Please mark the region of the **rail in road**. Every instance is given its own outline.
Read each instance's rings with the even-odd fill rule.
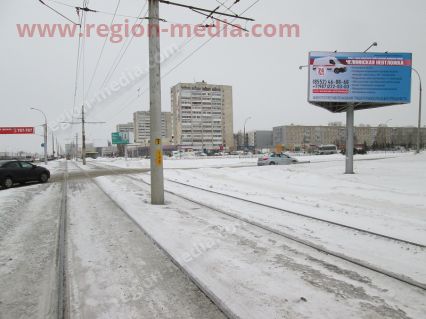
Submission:
[[[313,220],[336,226],[352,230],[366,234],[391,240],[400,243],[422,248],[426,248],[426,245],[419,243],[398,238],[375,232],[360,228],[345,224],[339,223],[325,219],[324,219],[294,211],[266,204],[243,198],[233,195],[223,193],[204,188],[170,179],[165,179],[169,182],[199,190],[221,196],[230,198],[248,203],[267,208],[283,212]]]
[[[325,254],[330,255],[355,265],[394,279],[405,284],[424,290],[426,290],[426,284],[417,281],[402,274],[398,274],[351,257],[338,252],[333,251],[322,246],[274,228],[257,221],[251,220],[227,211],[177,193],[166,189],[166,192],[180,198],[230,217],[245,223],[298,243]],[[393,237],[385,236],[346,225],[341,226],[357,231],[363,232],[390,240],[398,241],[402,243],[419,247],[424,247],[424,245],[413,243]],[[227,197],[232,197],[232,196],[208,190],[184,183],[179,183],[179,184],[198,189]],[[236,199],[257,205],[264,206],[269,208],[276,209],[276,207],[274,207],[235,197]],[[133,176],[126,175],[125,177],[135,181],[150,185],[148,182]],[[319,220],[323,222],[330,223],[329,221]],[[312,216],[305,215],[307,218]],[[335,225],[339,225],[336,222]]]
[[[57,300],[57,314],[59,319],[65,319],[69,318],[69,298],[67,286],[66,252],[67,244],[67,237],[66,233],[67,229],[67,203],[68,181],[68,175],[67,160],[65,163],[65,170],[63,174],[62,185],[62,194],[60,210],[59,223],[58,237],[57,256],[57,293],[58,291]]]
[[[235,317],[230,310],[228,310],[226,306],[224,306],[222,301],[209,294],[208,289],[204,284],[200,282],[190,273],[183,267],[179,263],[169,252],[165,249],[139,224],[122,208],[118,202],[111,197],[98,183],[94,177],[116,175],[127,176],[122,174],[146,172],[148,170],[142,169],[129,169],[111,168],[109,174],[102,174],[102,172],[108,169],[102,167],[99,171],[100,174],[91,174],[90,170],[83,169],[75,163],[72,164],[80,171],[79,174],[74,174],[74,178],[83,178],[88,180],[96,186],[116,208],[123,212],[124,215],[148,238],[150,242],[164,254],[183,274],[185,279],[189,279],[194,286],[187,288],[192,291],[196,291],[195,287],[198,287],[203,298],[207,298],[214,306],[216,310],[212,313],[204,313],[205,319],[210,318],[225,319],[225,317],[234,319]],[[194,307],[198,307],[198,303],[191,299]],[[173,288],[167,284],[168,290]]]

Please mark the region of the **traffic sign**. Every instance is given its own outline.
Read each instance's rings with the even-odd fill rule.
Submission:
[[[129,133],[127,132],[116,132],[112,133],[112,144],[121,145],[129,144],[130,142]]]
[[[0,134],[34,134],[34,127],[0,127]]]

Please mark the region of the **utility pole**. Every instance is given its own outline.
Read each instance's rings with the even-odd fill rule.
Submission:
[[[47,146],[48,135],[48,131],[47,120],[46,123],[44,125],[44,157],[45,165],[49,164],[48,163]]]
[[[85,131],[85,120],[84,105],[83,103],[81,112],[82,114],[82,119],[81,117],[82,123],[81,121],[82,127],[82,152],[81,157],[82,155],[82,161],[83,165],[86,165],[86,147],[85,138],[86,140]]]
[[[150,94],[150,148],[151,154],[150,158],[151,176],[151,203],[154,205],[164,205],[164,187],[163,164],[162,136],[161,131],[161,78],[160,55],[160,40],[159,7],[159,0],[149,0],[149,24],[148,28],[149,40]]]
[[[75,159],[77,162],[78,154],[78,133],[76,133],[75,140],[76,138],[75,145]]]
[[[47,125],[47,118],[44,112],[40,109],[31,107],[31,108],[29,109],[34,110],[41,112],[43,114],[45,121],[44,126],[43,124],[44,130],[44,146],[43,144],[44,152],[44,161],[46,166],[48,164],[47,151],[48,126]]]
[[[247,150],[248,146],[247,144],[248,144],[248,137],[247,139],[247,143],[246,141],[246,126],[247,122],[252,118],[250,117],[246,118],[246,119],[244,123],[243,136],[243,147],[244,147],[243,151],[245,152]]]
[[[84,105],[82,105],[81,114],[81,122],[59,122],[62,123],[70,124],[72,125],[77,124],[81,124],[82,136],[82,147],[81,156],[83,164],[84,165],[86,165],[86,142],[85,125],[88,124],[105,124],[105,122],[87,122],[85,119],[85,110]],[[76,134],[76,144],[78,147],[78,134]],[[78,156],[77,151],[76,153],[76,161]]]
[[[52,156],[54,160],[55,157],[55,148],[54,135],[52,131]]]

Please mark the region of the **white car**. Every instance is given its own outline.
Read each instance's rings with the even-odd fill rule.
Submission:
[[[271,165],[287,165],[294,164],[298,163],[298,160],[284,153],[270,153],[262,156],[258,158],[258,162],[257,164],[258,166]]]

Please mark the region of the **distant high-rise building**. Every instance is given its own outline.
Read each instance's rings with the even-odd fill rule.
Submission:
[[[174,144],[184,147],[196,149],[218,149],[222,147],[229,149],[234,149],[233,126],[233,104],[232,87],[225,85],[217,85],[209,84],[203,81],[194,83],[180,83],[171,88],[172,127],[174,138]]]
[[[135,143],[139,143],[143,144],[148,145],[150,138],[150,111],[138,111],[133,114],[134,120],[133,122],[135,139]],[[161,112],[161,128],[162,132],[161,132],[163,140],[163,144],[170,144],[172,141],[172,135],[171,112]]]
[[[116,127],[116,132],[129,133],[133,133],[134,131],[134,123],[132,122],[125,124],[118,124]]]

